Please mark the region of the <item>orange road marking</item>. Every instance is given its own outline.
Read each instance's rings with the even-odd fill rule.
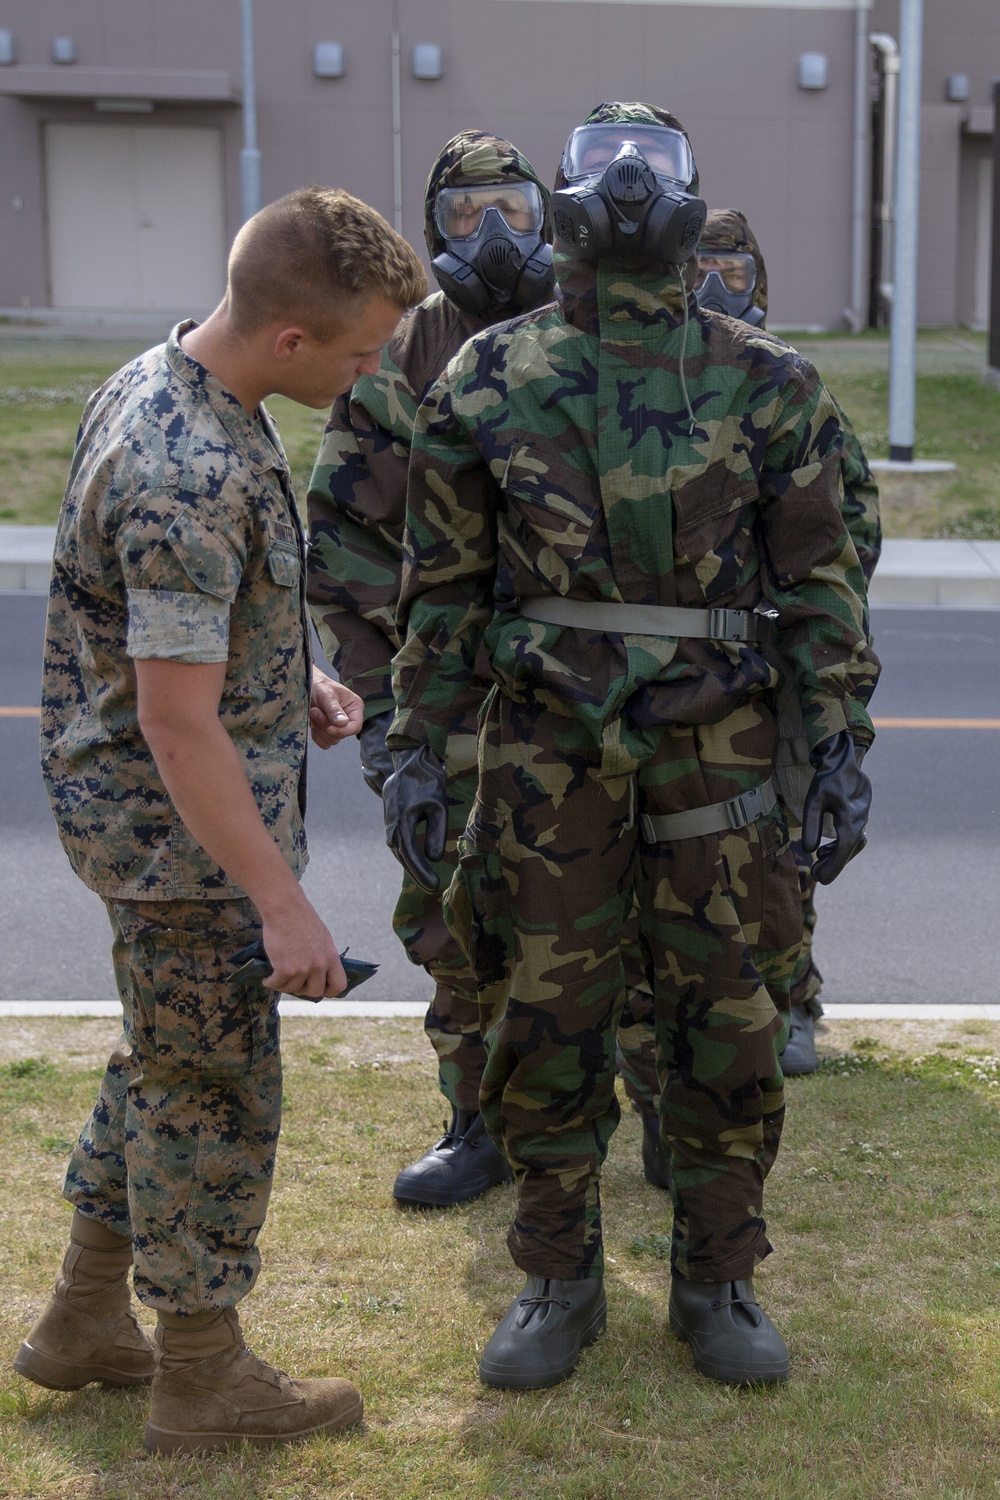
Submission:
[[[888,718],[873,718],[872,722],[876,728],[952,729],[1000,729],[1000,718],[931,718],[892,717]]]
[[[41,710],[39,706],[0,706],[0,717],[13,718],[39,718]]]

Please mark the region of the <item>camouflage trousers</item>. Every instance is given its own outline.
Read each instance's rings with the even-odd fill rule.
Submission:
[[[441,883],[438,892],[428,894],[406,872],[393,915],[393,928],[412,962],[424,967],[436,984],[424,1023],[425,1032],[437,1055],[439,1088],[451,1106],[473,1112],[479,1110],[479,1091],[486,1055],[481,1033],[477,983],[464,954],[445,923],[441,904],[458,862],[458,842],[471,813],[478,781],[475,736],[457,734],[449,744],[447,761],[448,777],[449,828],[444,857],[434,865]]]
[[[642,1115],[657,1114],[659,1107],[659,1087],[655,1051],[655,1006],[651,990],[642,984],[628,989],[618,1031],[617,1046],[618,1070],[633,1108]],[[815,856],[806,853],[798,840],[793,838],[790,847],[798,873],[802,913],[801,944],[790,984],[790,1004],[818,1019],[824,1012],[819,998],[823,977],[813,959],[813,936],[816,923],[815,886],[812,871]]]
[[[789,985],[802,930],[798,882],[780,809],[742,830],[669,843],[645,842],[638,816],[675,812],[716,802],[759,784],[770,772],[775,744],[774,716],[760,703],[746,705],[719,725],[667,728],[654,755],[631,774],[601,777],[602,756],[575,721],[536,700],[518,703],[496,692],[487,711],[480,743],[480,784],[446,909],[478,975],[488,1052],[480,1103],[491,1134],[509,1157],[517,1180],[517,1213],[507,1240],[514,1261],[529,1274],[569,1279],[603,1274],[599,1173],[620,1114],[615,1092],[615,1047],[623,994],[622,936],[636,900],[640,938],[653,984],[661,1130],[671,1154],[674,1202],[672,1263],[675,1273],[706,1281],[745,1277],[769,1250],[762,1212],[763,1183],[777,1152],[784,1112],[779,1053],[787,1035]]]
[[[232,1306],[251,1290],[261,1263],[255,1243],[267,1211],[280,1124],[282,1079],[276,994],[257,983],[233,987],[228,959],[261,934],[260,917],[249,899],[125,903],[109,899],[115,974],[123,1009],[123,1036],[111,1055],[92,1114],[83,1129],[68,1166],[63,1194],[74,1207],[117,1233],[132,1236],[135,1289],[142,1302],[162,1312],[189,1314]]]

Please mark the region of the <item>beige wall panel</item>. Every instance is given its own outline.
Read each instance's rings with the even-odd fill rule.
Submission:
[[[133,133],[139,224],[139,306],[143,308],[206,311],[215,306],[225,289],[226,252],[223,208],[221,146],[219,131],[166,127],[137,127]]]
[[[132,130],[98,125],[52,125],[45,130],[50,280],[54,307],[126,308],[139,306],[139,226],[133,153]]]
[[[204,311],[214,305],[224,286],[224,247],[220,145],[218,131],[135,125],[51,124],[46,127],[47,196],[52,303],[56,307]]]
[[[957,285],[961,125],[962,111],[960,105],[924,105],[922,111],[920,204],[917,318],[922,326],[948,325],[957,321]]]

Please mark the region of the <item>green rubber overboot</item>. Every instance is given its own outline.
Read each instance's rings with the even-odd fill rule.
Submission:
[[[143,1385],[152,1381],[155,1365],[153,1348],[137,1324],[131,1303],[127,1276],[132,1264],[131,1241],[109,1230],[101,1224],[77,1212],[72,1219],[70,1243],[63,1260],[54,1291],[14,1358],[14,1369],[20,1375],[47,1389],[76,1390],[96,1381],[113,1386]]]
[[[603,1279],[560,1280],[529,1276],[521,1294],[514,1299],[482,1353],[479,1366],[480,1380],[489,1386],[529,1390],[554,1385],[568,1378],[577,1367],[582,1349],[593,1343],[606,1328],[606,1301]]]
[[[669,1308],[669,1325],[675,1336],[691,1345],[695,1366],[701,1374],[719,1382],[741,1386],[771,1384],[785,1381],[789,1374],[789,1354],[783,1338],[753,1296],[752,1280],[741,1280],[716,1283],[694,1282],[675,1276],[672,1280]]]

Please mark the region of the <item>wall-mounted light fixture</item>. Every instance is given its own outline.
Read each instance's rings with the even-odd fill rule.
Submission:
[[[8,66],[16,63],[16,52],[13,34],[9,29],[3,28],[0,32],[0,66]]]
[[[807,52],[800,55],[797,67],[797,82],[800,89],[813,91],[826,89],[829,82],[829,67],[827,55],[816,52]]]
[[[971,96],[971,83],[969,75],[965,73],[955,73],[948,75],[946,80],[945,95],[948,102],[967,102]]]
[[[339,78],[344,76],[346,69],[345,52],[342,44],[335,41],[325,41],[316,43],[313,49],[313,74],[318,78]]]
[[[94,110],[104,113],[143,114],[153,113],[155,105],[152,100],[137,98],[99,98],[94,100]]]
[[[413,48],[411,70],[414,79],[425,80],[439,80],[443,75],[443,67],[442,48],[436,44],[418,44]]]
[[[70,36],[58,36],[53,38],[51,50],[52,61],[57,64],[73,64],[77,62],[78,56],[77,44],[74,38]]]

